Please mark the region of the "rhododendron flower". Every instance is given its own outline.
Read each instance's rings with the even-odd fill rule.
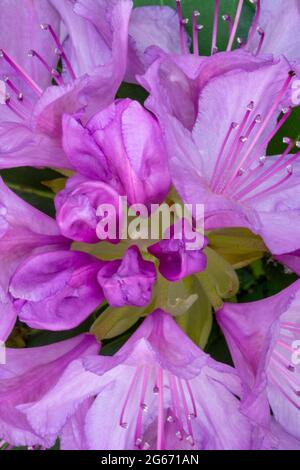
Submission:
[[[152,295],[152,289],[156,279],[155,265],[150,261],[144,261],[137,246],[131,246],[125,254],[122,260],[110,261],[99,271],[97,279],[103,290],[104,294],[110,305],[117,307],[121,307],[125,305],[138,306],[144,306],[150,303]]]
[[[72,64],[59,39],[57,28],[47,22],[47,9],[39,12],[45,19],[41,25],[44,35],[48,36],[47,49],[41,50],[42,43],[33,43],[31,54],[33,59],[39,62],[39,68],[44,72],[39,72],[37,77],[29,75],[25,68],[28,59],[27,54],[28,50],[23,50],[23,59],[18,63],[14,60],[15,49],[20,47],[15,31],[12,27],[13,36],[12,42],[6,50],[2,49],[1,60],[7,74],[7,66],[11,66],[6,84],[11,93],[3,99],[4,104],[11,112],[11,116],[7,116],[1,124],[0,145],[1,164],[2,168],[30,164],[34,166],[44,165],[62,168],[70,168],[70,164],[66,159],[62,151],[60,143],[61,135],[61,117],[66,112],[75,113],[80,112],[82,118],[92,112],[91,106],[104,107],[112,101],[125,73],[126,65],[128,34],[128,25],[132,4],[129,0],[118,1],[111,13],[110,21],[115,32],[111,56],[108,62],[93,69],[84,69],[86,56],[82,54],[83,62],[83,68],[79,77],[75,73]],[[43,55],[50,49],[50,43],[55,58],[55,48],[69,72],[61,77],[51,63],[47,63],[48,57]],[[71,1],[59,2],[65,5],[70,23],[83,20],[73,12]],[[50,86],[51,78],[55,80],[58,86],[51,86],[45,89],[36,81],[41,73],[47,78]],[[34,24],[26,20],[24,26],[26,37],[30,34],[32,27],[35,31],[41,26],[35,22],[37,16],[33,14]],[[83,32],[84,37],[89,37],[89,31],[94,28],[87,20]],[[29,6],[35,14],[36,3]],[[9,10],[16,8],[13,4],[5,7]],[[27,39],[25,46],[29,45]],[[38,50],[33,49],[36,45]]]
[[[73,415],[73,440],[78,436],[84,436],[83,444],[86,449],[242,449],[250,448],[252,426],[239,411],[239,403],[240,383],[232,368],[216,362],[198,348],[188,339],[170,315],[158,310],[146,318],[143,324],[113,357],[86,358],[83,363],[90,372],[85,371],[79,361],[73,362],[52,390],[36,403],[20,406],[30,424],[38,435],[45,436],[50,432],[55,432],[59,435],[69,417]],[[62,438],[62,443],[66,442],[68,448],[73,447],[69,429],[67,425],[67,439]],[[87,408],[87,397],[94,397]]]
[[[54,330],[71,329],[78,325],[90,315],[96,308],[100,306],[105,298],[111,305],[121,307],[125,305],[140,306],[146,306],[151,302],[152,289],[156,279],[155,267],[152,262],[143,260],[137,247],[131,246],[122,259],[109,262],[104,262],[88,254],[76,251],[55,251],[31,256],[18,266],[10,280],[9,289],[10,294],[16,302],[19,318],[33,328]]]
[[[279,269],[272,263],[262,278],[268,250],[274,259],[299,274],[300,233],[299,172],[300,141],[284,136],[284,150],[272,157],[275,138],[289,124],[293,106],[299,105],[299,52],[300,0],[291,0],[288,7],[277,0],[251,0],[253,7],[240,0],[229,6],[235,17],[223,13],[220,0],[208,3],[213,10],[210,56],[202,56],[200,12],[192,10],[189,39],[184,1],[174,0],[173,8],[155,5],[135,8],[131,0],[0,0],[0,170],[34,165],[34,180],[44,166],[60,173],[61,177],[40,183],[52,190],[47,192],[13,182],[17,172],[3,171],[3,177],[14,190],[53,200],[54,220],[28,205],[0,181],[0,450],[21,446],[38,451],[60,445],[63,450],[300,450],[300,359],[299,280],[277,294],[252,303],[236,303],[249,294],[257,299],[256,286],[263,293],[278,292],[266,277],[268,270]],[[228,42],[221,53],[220,15],[224,20]],[[246,281],[234,271],[249,265]],[[242,39],[238,34],[245,30],[244,17],[253,21]]]
[[[6,349],[6,364],[0,366],[0,448],[6,444],[10,446],[51,447],[55,442],[57,436],[50,433],[46,436],[42,437],[36,433],[22,412],[18,409],[19,405],[28,403],[32,405],[42,399],[55,385],[69,365],[76,360],[92,355],[97,355],[100,347],[93,336],[84,334],[68,340],[46,346],[24,349]]]
[[[171,37],[170,51],[176,51],[179,40],[174,21],[175,16],[170,8],[137,9],[133,15],[131,24],[132,36],[130,36],[132,69],[128,63],[128,32],[132,9],[132,0],[77,1],[69,0],[47,0],[23,3],[20,11],[18,1],[5,2],[2,9],[3,26],[0,33],[1,53],[0,71],[5,74],[5,80],[0,82],[1,86],[0,167],[4,168],[28,165],[71,169],[71,164],[65,157],[61,147],[61,121],[64,113],[77,114],[84,122],[96,112],[111,104],[124,77],[128,66],[128,74],[133,77],[136,72],[143,72],[144,51],[151,43],[151,36],[154,32],[154,44],[166,46]],[[56,66],[61,58],[64,73],[59,73]],[[62,20],[64,27],[61,41],[60,37],[60,24]],[[15,17],[15,9],[18,8],[18,22],[16,28]],[[167,31],[158,38],[158,31],[164,31],[163,24]],[[19,41],[20,30],[25,41]],[[144,24],[140,25],[139,19],[143,15]],[[50,86],[52,80],[56,86]]]
[[[262,65],[253,70],[236,70],[216,77],[204,86],[199,96],[197,118],[190,131],[176,116],[172,115],[159,104],[155,96],[149,100],[149,107],[157,112],[165,136],[169,157],[171,175],[174,185],[185,203],[201,203],[205,204],[206,229],[238,226],[250,228],[253,232],[261,235],[270,250],[277,255],[295,250],[299,247],[298,238],[295,232],[300,225],[289,223],[299,218],[299,204],[294,196],[298,186],[298,161],[299,153],[290,154],[294,143],[290,138],[285,138],[286,148],[283,154],[275,157],[266,157],[265,152],[270,141],[290,115],[291,109],[286,107],[280,120],[276,122],[277,117],[288,102],[290,86],[294,76],[285,60],[283,59]]]
[[[300,23],[300,8],[298,0],[291,0],[285,8],[280,0],[250,0],[251,3],[255,5],[255,13],[249,31],[247,38],[238,37],[237,34],[243,15],[243,8],[245,4],[245,0],[238,0],[234,18],[228,14],[222,15],[222,20],[228,24],[228,40],[226,48],[226,52],[231,52],[235,45],[245,50],[249,50],[255,55],[267,53],[271,53],[276,56],[283,55],[292,62],[298,63],[299,59],[299,41],[297,33]],[[173,0],[176,5],[179,23],[179,29],[181,49],[182,54],[187,54],[189,51],[185,30],[186,26],[189,22],[189,18],[184,18],[181,0]],[[220,0],[214,0],[214,14],[210,54],[215,54],[219,52],[218,44],[218,40],[220,12]],[[203,27],[199,22],[200,12],[194,9],[192,17],[192,28],[193,50],[194,55],[199,55],[199,33]]]
[[[257,10],[256,20],[249,35],[251,42],[251,50],[256,51],[258,50],[262,53],[271,53],[275,55],[284,55],[293,63],[299,63],[300,57],[299,49],[300,43],[298,32],[300,24],[300,5],[299,0],[291,0],[285,5],[279,0],[256,0]]]
[[[118,218],[122,218],[122,214],[119,208],[120,202],[119,196],[126,196],[129,204],[141,204],[162,203],[170,187],[170,179],[168,169],[166,151],[158,124],[154,117],[141,106],[138,102],[126,99],[117,101],[93,117],[84,128],[74,117],[65,116],[63,122],[63,144],[66,155],[78,173],[70,179],[66,189],[58,194],[56,198],[57,219],[63,234],[79,241],[94,243],[100,240],[96,233],[97,225],[101,218],[96,209],[103,204],[111,204],[115,207]]]
[[[207,260],[203,250],[208,245],[208,240],[203,238],[201,234],[193,230],[186,220],[180,220],[175,225],[170,226],[170,237],[164,239],[149,247],[148,251],[159,260],[159,271],[166,279],[172,282],[178,281],[192,274],[200,272],[204,270],[206,266]]]
[[[266,425],[270,419],[269,410],[270,405],[275,419],[288,433],[300,440],[300,376],[299,333],[300,329],[299,312],[299,292],[300,284],[297,280],[295,283],[274,296],[255,302],[243,304],[226,304],[217,314],[218,321],[224,333],[236,367],[241,377],[244,387],[242,398],[242,410],[253,419]]]
[[[0,178],[0,259],[1,263],[0,278],[0,340],[5,341],[9,335],[14,325],[17,314],[17,310],[12,297],[9,291],[10,280],[16,269],[23,261],[33,254],[44,253],[48,255],[53,250],[59,252],[68,248],[70,242],[62,236],[54,220],[27,204],[6,187]]]

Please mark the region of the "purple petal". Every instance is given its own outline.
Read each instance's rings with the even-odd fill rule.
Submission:
[[[290,61],[294,62],[300,59],[299,49],[300,45],[300,41],[298,32],[300,25],[300,5],[298,0],[292,0],[287,3],[289,4],[284,4],[279,0],[263,0],[261,3],[261,9],[259,19],[259,25],[265,34],[261,50],[261,53],[271,53],[275,56],[283,55],[287,57]],[[260,37],[257,33],[250,45],[252,50],[256,52]]]
[[[19,304],[19,318],[33,328],[56,330],[71,329],[78,325],[100,305],[103,299],[103,293],[97,281],[97,274],[103,263],[97,259],[83,253],[72,251],[59,251],[33,256],[23,263],[17,270],[10,283],[10,293],[16,299],[23,300]]]
[[[0,39],[1,47],[37,82],[39,86],[43,88],[51,84],[51,78],[49,72],[37,61],[33,58],[28,57],[28,51],[35,50],[40,53],[47,62],[50,68],[56,67],[57,59],[54,42],[50,35],[41,30],[40,25],[48,22],[57,33],[60,25],[59,16],[48,0],[25,0],[21,2],[18,0],[2,0],[1,5],[0,34]],[[5,71],[11,76],[12,70]],[[3,66],[1,63],[1,70],[3,73]],[[24,89],[24,82],[21,88]]]
[[[300,275],[300,250],[296,250],[295,252],[278,255],[275,259],[297,274]]]
[[[25,166],[41,167],[46,166],[46,167],[72,169],[72,166],[64,154],[60,141],[49,138],[46,134],[32,131],[31,129],[23,124],[18,124],[10,122],[5,122],[0,125],[0,167],[1,169]]]
[[[98,376],[85,370],[81,360],[73,360],[68,367],[64,367],[61,376],[54,386],[37,401],[23,405],[19,407],[26,416],[31,425],[38,435],[43,436],[51,435],[55,436],[59,435],[64,426],[68,424],[69,418],[73,417],[74,413],[79,412],[79,407],[85,404],[87,399],[96,395],[104,387]],[[95,351],[91,351],[90,357],[95,354]]]
[[[295,324],[295,329],[297,333],[297,313],[299,282],[297,281],[280,293],[264,300],[245,304],[226,304],[217,314],[217,319],[224,333],[236,367],[243,381],[244,386],[243,409],[254,419],[265,424],[269,421],[267,394],[275,417],[288,432],[298,437],[299,422],[299,399],[293,389],[292,383],[295,382],[296,388],[299,375],[298,368],[291,365],[293,349],[288,344],[293,342],[293,334],[288,340],[284,329],[286,324]],[[283,343],[288,343],[286,349]]]
[[[81,335],[66,341],[44,347],[17,350],[7,349],[7,364],[0,367],[0,395],[1,399],[0,408],[0,435],[12,445],[32,445],[36,444],[50,446],[54,444],[57,436],[49,429],[47,434],[42,437],[36,434],[27,420],[25,415],[18,409],[18,405],[29,403],[37,403],[54,386],[69,364],[78,358],[93,354],[97,354],[99,347],[92,335]]]
[[[74,240],[89,243],[97,243],[100,241],[97,235],[96,231],[98,223],[101,219],[100,215],[97,211],[100,206],[114,209],[111,214],[113,224],[119,227],[120,218],[122,222],[122,214],[119,207],[119,195],[108,185],[102,182],[85,180],[77,185],[78,177],[69,179],[66,189],[58,193],[55,200],[55,204],[57,212],[57,222],[63,235]],[[112,237],[111,241],[115,242],[119,236],[118,230]]]
[[[156,280],[156,273],[154,263],[143,260],[137,246],[132,246],[126,252],[122,260],[113,261],[106,264],[98,273],[98,281],[103,290],[105,297],[111,306],[116,307],[121,307],[125,305],[142,306],[148,305],[151,299],[153,286]]]
[[[121,194],[126,194],[130,203],[160,203],[168,193],[170,182],[167,165],[166,153],[158,123],[138,102],[127,99],[118,101],[105,111],[96,115],[89,123],[88,127],[97,145],[101,148],[114,179],[119,186]]]
[[[185,55],[165,54],[160,50],[154,48],[151,52],[153,56],[152,59],[153,63],[142,77],[139,77],[139,81],[144,88],[149,91],[150,95],[146,102],[146,106],[157,115],[162,117],[161,127],[163,127],[163,118],[165,111],[177,118],[187,129],[192,130],[196,120],[198,112],[199,96],[204,87],[209,84],[211,80],[217,77],[224,76],[229,72],[238,71],[250,72],[257,70],[262,67],[272,64],[273,60],[272,56],[256,57],[242,50],[237,50],[229,53],[225,52],[221,52],[210,57],[200,56],[200,57],[190,54]]]
[[[129,45],[128,62],[126,77],[126,81],[132,82],[136,82],[135,75],[144,73],[149,63],[149,59],[147,56],[147,48],[151,46],[157,46],[167,53],[180,53],[180,47],[179,24],[177,13],[171,8],[167,6],[147,6],[143,7],[134,8],[131,15],[129,31],[130,39]]]
[[[0,338],[5,340],[8,336],[14,324],[16,316],[16,310],[12,302],[13,300],[8,292],[10,279],[18,266],[22,263],[25,258],[35,253],[66,249],[69,243],[65,238],[61,236],[54,220],[32,207],[16,195],[6,187],[2,180],[0,180],[0,259],[1,263],[0,280],[0,303],[1,307],[0,332]]]
[[[193,231],[188,223],[180,221],[175,228],[173,225],[171,228],[171,239],[165,239],[153,245],[148,248],[149,253],[159,259],[159,270],[162,275],[171,282],[175,282],[180,280],[187,276],[204,270],[207,262],[206,257],[202,250],[208,243],[201,234]],[[179,238],[176,234],[177,229],[179,229]]]

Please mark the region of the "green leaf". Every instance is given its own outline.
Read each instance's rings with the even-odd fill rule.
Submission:
[[[283,142],[283,138],[287,137],[291,138],[295,142],[300,140],[300,107],[293,108],[293,110],[291,115],[277,133],[270,143],[268,147],[267,154],[270,155],[279,155],[285,150],[286,146]],[[294,146],[293,153],[299,150]]]
[[[199,280],[195,276],[192,276],[183,282],[191,294],[197,294],[197,299],[185,313],[176,317],[176,321],[192,340],[203,349],[206,345],[211,331],[213,319],[212,314],[212,307],[208,297]]]
[[[60,191],[64,189],[67,181],[67,179],[63,177],[61,178],[57,178],[52,180],[44,181],[42,182],[44,186],[45,186],[51,189],[54,194],[56,194]]]
[[[97,319],[93,324],[90,330],[90,332],[96,336],[98,340],[110,339],[120,335],[124,333],[136,323],[142,315],[145,307],[140,308],[126,306],[122,308],[116,308],[108,307]]]
[[[204,250],[207,257],[207,266],[206,270],[197,274],[199,280],[209,299],[215,310],[219,310],[223,304],[223,299],[228,299],[234,296],[238,292],[239,286],[239,280],[235,271],[227,261],[215,251],[208,247]]]
[[[236,269],[246,266],[256,260],[262,258],[267,251],[267,249],[262,239],[258,236],[254,234],[249,230],[245,228],[226,228],[212,231],[208,233],[209,245],[211,248],[225,259]]]
[[[44,186],[42,182],[46,180],[51,180],[60,176],[57,172],[47,169],[38,169],[26,167],[20,167],[22,168],[17,168],[2,170],[1,169],[0,174],[7,186],[24,200],[36,208],[49,215],[54,217],[55,213],[54,200],[54,194]]]

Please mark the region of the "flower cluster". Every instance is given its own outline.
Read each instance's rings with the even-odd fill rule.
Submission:
[[[282,154],[268,157],[268,146],[290,117],[295,106],[299,104],[297,83],[300,76],[300,1],[258,0],[238,0],[235,16],[223,15],[229,40],[223,52],[218,49],[222,2],[215,0],[210,55],[202,55],[200,13],[193,10],[189,37],[182,0],[174,0],[174,8],[163,6],[134,7],[132,0],[0,0],[0,170],[22,167],[47,168],[57,171],[59,178],[47,183],[53,190],[55,219],[24,201],[0,178],[0,343],[7,343],[4,360],[0,362],[0,450],[22,446],[35,450],[51,448],[59,439],[60,449],[89,450],[161,450],[300,449],[300,284],[298,280],[274,296],[246,304],[233,302],[239,286],[235,270],[268,253],[296,273],[300,275],[300,142],[285,136]],[[232,357],[232,366],[218,362],[204,351],[214,322],[222,330]],[[20,327],[29,335],[63,331],[66,339],[36,347],[10,348]],[[141,225],[153,222],[157,207],[165,222],[164,211],[173,205],[175,209],[157,237],[142,237]],[[246,39],[239,39],[237,34],[246,4],[254,14]],[[147,99],[143,102],[120,96],[122,82],[142,90]],[[123,228],[132,222],[133,212],[143,217],[136,222],[132,239],[124,238]],[[110,356],[103,350],[114,336],[123,340]],[[112,227],[101,240],[98,228]],[[188,221],[179,209],[190,207]],[[200,217],[196,208],[203,205]]]

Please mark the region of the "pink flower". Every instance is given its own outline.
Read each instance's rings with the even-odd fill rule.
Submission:
[[[0,258],[1,262],[0,283],[0,340],[5,341],[9,335],[14,325],[17,314],[17,309],[9,289],[11,278],[19,265],[26,259],[31,256],[44,253],[47,257],[51,251],[56,251],[59,253],[69,248],[69,241],[61,235],[57,226],[54,220],[29,205],[7,188],[0,178]]]
[[[62,448],[111,449],[245,449],[250,447],[252,426],[239,411],[239,403],[240,383],[232,368],[216,362],[198,348],[182,331],[171,316],[159,310],[147,317],[143,324],[113,357],[88,358],[83,361],[86,371],[78,361],[73,363],[51,391],[38,402],[31,405],[22,406],[22,410],[35,431],[39,435],[46,436],[50,431],[62,435]],[[73,432],[67,422],[71,415]]]
[[[168,40],[173,38],[170,50],[175,51],[179,48],[178,25],[174,25],[175,15],[170,8],[136,8],[132,14],[132,0],[77,0],[44,0],[24,1],[21,8],[17,0],[3,2],[0,29],[1,55],[0,70],[6,76],[5,81],[0,81],[1,122],[0,129],[0,168],[6,168],[27,165],[71,169],[72,165],[66,158],[61,148],[62,124],[62,117],[64,113],[75,114],[85,122],[94,114],[112,103],[126,72],[133,81],[135,73],[144,73],[146,66],[145,51],[149,45],[154,44],[167,47]],[[61,58],[63,72],[59,73],[56,66]],[[128,56],[128,40],[130,44],[130,60]],[[140,27],[141,16],[144,19]]]
[[[236,367],[242,380],[244,391],[242,397],[242,410],[255,421],[267,426],[270,420],[269,407],[271,407],[275,420],[282,426],[285,431],[300,440],[300,357],[299,353],[300,341],[299,300],[299,280],[276,295],[256,302],[241,304],[226,304],[217,314],[217,319],[223,331],[230,349]]]
[[[12,446],[34,446],[51,447],[55,442],[57,436],[50,431],[43,438],[36,433],[20,409],[19,405],[36,403],[52,389],[69,365],[78,360],[90,355],[97,355],[99,346],[92,335],[81,335],[68,340],[42,347],[23,349],[6,349],[6,364],[0,366],[0,449],[5,441]]]

